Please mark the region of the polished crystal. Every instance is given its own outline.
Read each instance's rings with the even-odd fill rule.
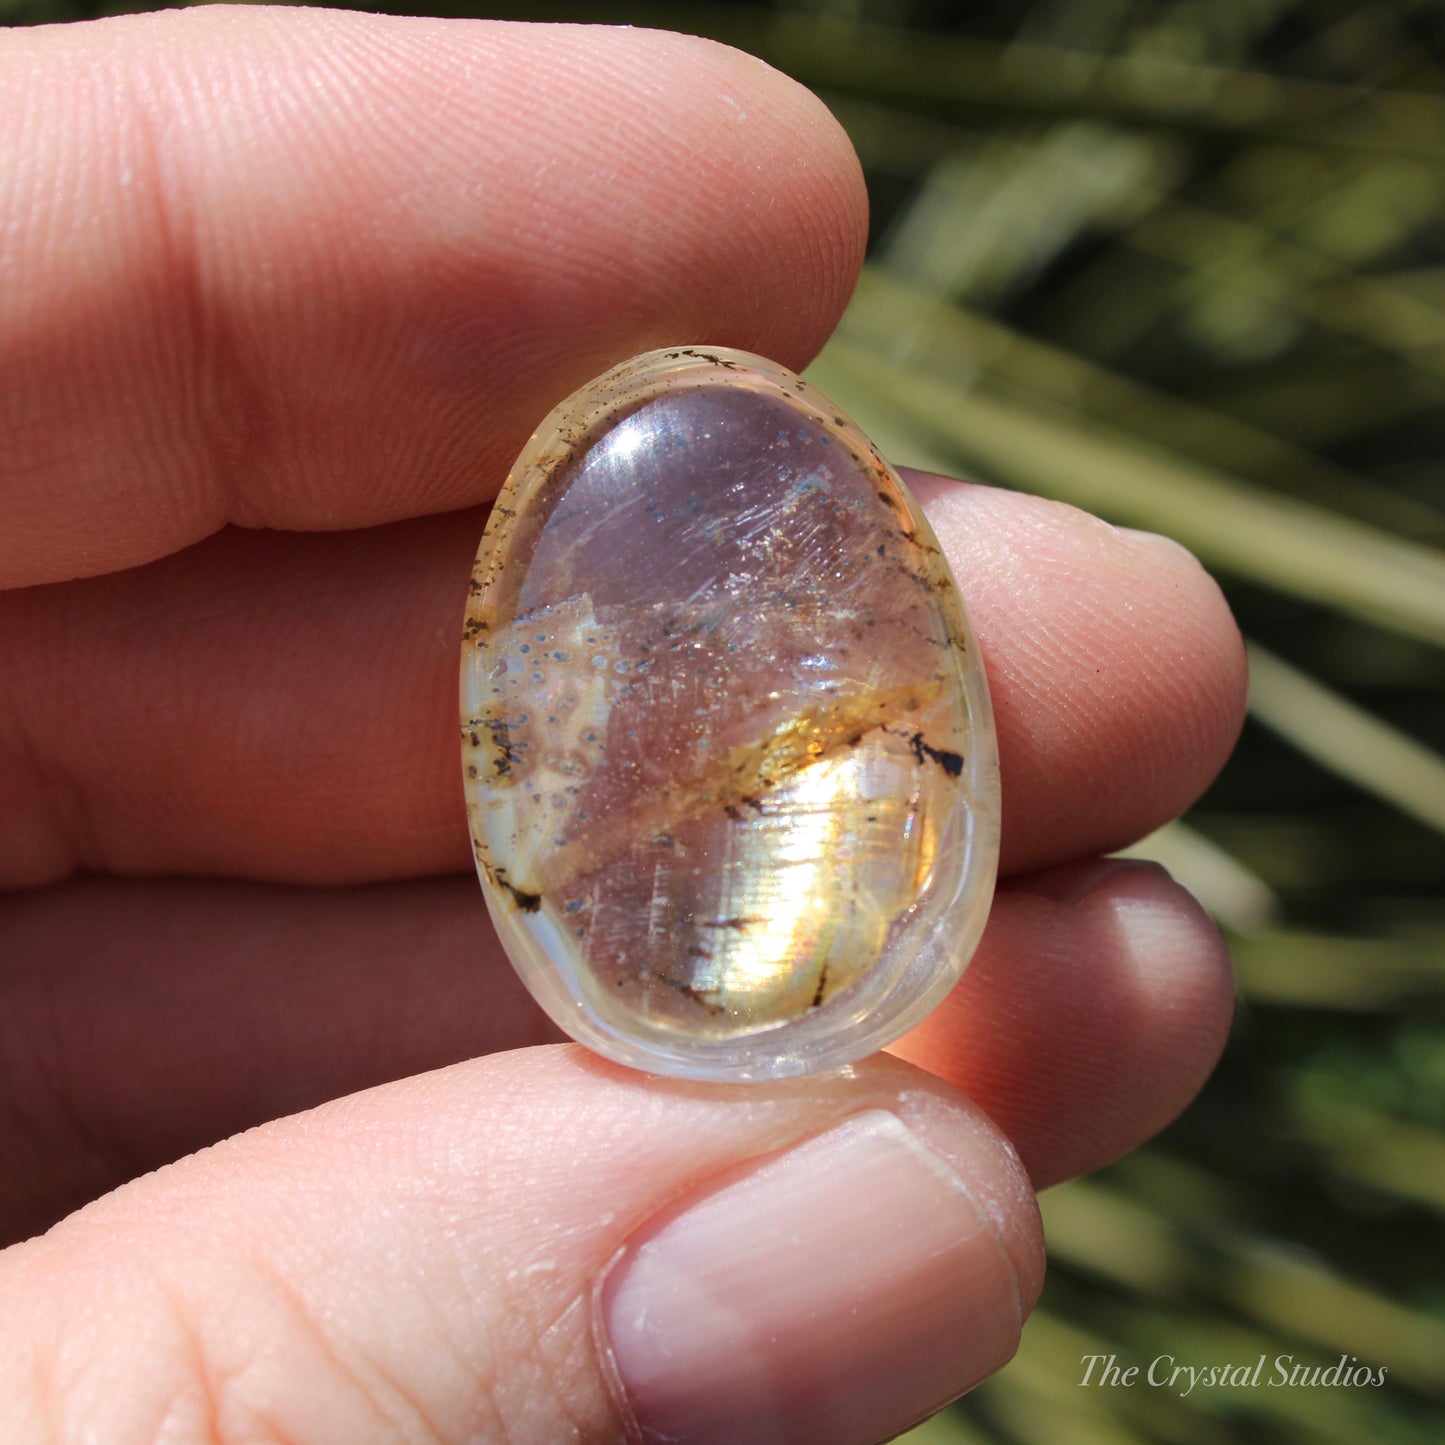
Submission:
[[[462,665],[463,757],[472,840],[490,911],[510,957],[542,1006],[572,1036],[627,1065],[696,1078],[768,1079],[837,1065],[879,1049],[924,1015],[958,979],[982,927],[996,869],[998,796],[995,744],[983,671],[957,589],[922,511],[861,432],[813,388],[780,366],[742,352],[691,348],[651,352],[615,368],[562,403],[528,443],[490,517],[471,582]]]

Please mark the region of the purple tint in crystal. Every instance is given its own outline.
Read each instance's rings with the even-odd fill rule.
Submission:
[[[877,1049],[917,1021],[956,981],[983,925],[997,856],[997,765],[986,687],[958,592],[932,534],[906,489],[858,430],[824,398],[783,368],[744,353],[686,349],[651,353],[618,367],[565,402],[530,441],[494,510],[478,556],[466,622],[462,687],[464,770],[472,836],[487,899],[506,948],[534,994],[563,1029],[612,1058],[656,1071],[705,1078],[769,1078],[837,1065]]]

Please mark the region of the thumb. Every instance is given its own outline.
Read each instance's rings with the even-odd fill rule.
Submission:
[[[117,1445],[159,1441],[411,1442],[613,1440],[871,1443],[896,1435],[1009,1358],[1041,1278],[1041,1247],[1032,1192],[1013,1152],[981,1112],[936,1080],[886,1056],[840,1073],[776,1085],[696,1086],[611,1067],[570,1045],[503,1054],[364,1093],[252,1131],[127,1186],[0,1257],[0,1414],[15,1445],[95,1438]]]

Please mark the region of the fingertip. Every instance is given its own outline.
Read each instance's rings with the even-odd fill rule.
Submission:
[[[1244,640],[1219,582],[1187,547],[1168,535],[1121,526],[1112,530],[1142,556],[1141,570],[1152,575],[1151,585],[1161,592],[1173,591],[1179,616],[1194,618],[1193,626],[1169,639],[1178,668],[1190,675],[1195,688],[1188,698],[1197,729],[1194,752],[1203,781],[1191,780],[1199,792],[1226,762],[1243,726],[1247,706],[1248,672]],[[1172,651],[1166,643],[1160,660],[1169,660]]]
[[[1093,1129],[1078,1138],[1080,1153],[1068,1168],[1070,1174],[1084,1172],[1135,1147],[1171,1123],[1195,1098],[1218,1062],[1233,1024],[1236,996],[1232,961],[1220,929],[1200,903],[1158,864],[1130,861],[1082,899],[1086,931],[1113,944],[1114,967],[1101,983],[1119,1002],[1115,1026],[1104,1038],[1116,1053],[1105,1075],[1112,1087],[1101,1087],[1091,1100]]]
[[[628,1242],[602,1292],[602,1317],[621,1389],[646,1441],[822,1440],[861,1445],[888,1438],[999,1368],[1016,1350],[1024,1315],[1018,1282],[986,1209],[945,1159],[891,1111],[864,1110],[729,1179],[720,1181]]]
[[[1209,1076],[1227,1039],[1235,1008],[1232,969],[1223,937],[1204,909],[1158,865],[1123,859],[1084,860],[1013,879],[999,893],[979,952],[960,985],[928,1019],[893,1050],[978,1100],[1017,1146],[1036,1188],[1100,1167],[1150,1137],[1185,1109]]]
[[[769,1085],[705,1086],[633,1073],[569,1045],[516,1051],[378,1089],[258,1129],[132,1184],[8,1255],[0,1272],[0,1406],[11,1419],[46,1369],[72,1396],[43,1402],[73,1425],[117,1439],[161,1418],[186,1434],[195,1400],[240,1429],[253,1420],[288,1438],[330,1437],[381,1444],[421,1419],[437,1435],[517,1439],[628,1438],[628,1413],[646,1440],[814,1439],[857,1445],[892,1437],[998,1367],[1012,1354],[1043,1265],[1037,1208],[1020,1165],[981,1109],[898,1061],[881,1057],[835,1073]],[[84,1302],[92,1322],[81,1349],[63,1323]]]
[[[778,276],[791,276],[797,290],[779,306],[777,294],[762,295],[752,324],[776,330],[776,338],[761,344],[735,343],[801,371],[821,349],[847,305],[863,263],[868,234],[869,198],[861,163],[843,126],[817,94],[758,57],[708,38],[667,34],[668,43],[685,42],[718,67],[720,82],[712,98],[721,128],[734,135],[750,129],[757,152],[751,163],[759,177],[770,173],[787,180],[782,188],[750,191],[743,200],[759,225],[775,231],[779,206],[786,207],[792,218],[786,228],[787,248],[777,256]]]
[[[722,45],[668,32],[255,7],[211,8],[64,27],[23,47],[0,72],[23,118],[9,259],[20,282],[0,298],[0,362],[17,381],[8,402],[18,425],[2,500],[15,525],[0,543],[0,582],[20,586],[134,566],[196,541],[227,520],[249,526],[330,530],[455,509],[491,497],[528,433],[568,392],[628,354],[683,341],[739,346],[801,368],[822,343],[845,305],[861,262],[867,211],[857,158],[825,106],[785,76]],[[66,127],[46,123],[64,105]]]
[[[909,475],[957,575],[975,626],[993,697],[1006,805],[1002,867],[1005,874],[1043,867],[1077,854],[1106,852],[1125,846],[1185,811],[1217,775],[1238,737],[1244,714],[1245,680],[1243,642],[1219,587],[1188,551],[1170,540],[1118,528],[1064,503],[924,474]]]

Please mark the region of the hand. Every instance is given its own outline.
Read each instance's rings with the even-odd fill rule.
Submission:
[[[1175,545],[1030,498],[933,478],[918,487],[961,580],[988,661],[1004,759],[1004,880],[981,952],[954,997],[894,1052],[838,1074],[777,1086],[692,1086],[623,1071],[553,1038],[498,951],[470,867],[454,743],[458,622],[485,503],[532,426],[568,391],[619,358],[662,344],[705,340],[806,364],[846,304],[865,238],[865,195],[848,143],[816,100],[754,59],[674,35],[260,9],[208,9],[9,34],[0,64],[0,113],[10,118],[0,199],[0,517],[0,978],[0,1218],[12,1239],[78,1212],[0,1256],[0,1413],[7,1442],[538,1442],[646,1440],[869,1442],[901,1430],[1005,1361],[1040,1285],[1043,1254],[1032,1190],[1127,1151],[1178,1112],[1212,1067],[1231,1014],[1227,961],[1212,925],[1160,870],[1100,859],[1185,808],[1222,764],[1242,715],[1242,653],[1217,589]]]

